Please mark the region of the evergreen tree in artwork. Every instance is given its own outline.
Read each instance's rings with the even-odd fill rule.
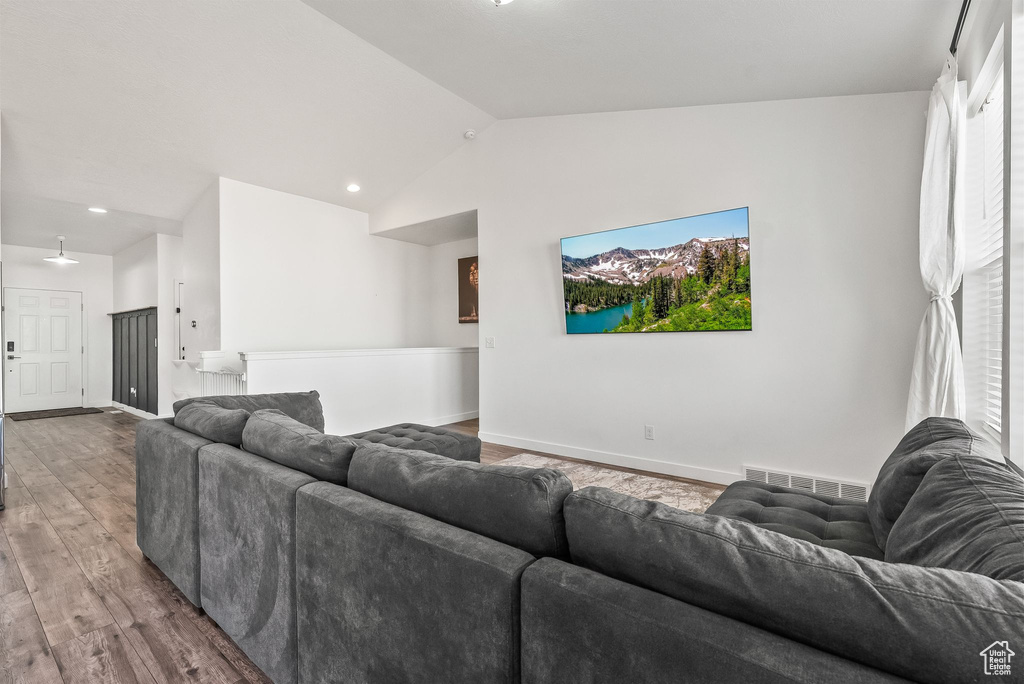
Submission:
[[[608,283],[597,279],[589,278],[585,280],[567,280],[563,282],[566,306],[566,310],[570,312],[577,311],[578,307],[587,310],[595,310],[629,303],[632,299],[636,288],[632,285]]]
[[[705,284],[711,284],[714,280],[716,269],[716,259],[711,247],[705,243],[698,259],[697,274]]]
[[[670,308],[670,296],[669,291],[670,283],[670,279],[665,277],[657,277],[653,279],[652,306],[652,312],[654,320],[659,320],[667,316]]]
[[[630,319],[634,326],[638,324],[642,324],[644,317],[644,305],[641,293],[637,293],[633,300],[632,307],[632,315]]]
[[[740,293],[750,293],[750,261],[749,252],[738,259],[738,266],[737,270],[735,292]]]
[[[738,248],[735,239],[731,246],[728,245],[722,248],[719,258],[717,280],[721,284],[721,292],[735,292],[735,287],[738,262],[738,257],[737,252]]]

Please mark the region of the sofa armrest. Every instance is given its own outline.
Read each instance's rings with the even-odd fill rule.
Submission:
[[[137,542],[143,553],[197,606],[201,606],[198,516],[198,454],[200,449],[213,442],[173,426],[173,421],[155,419],[139,423],[136,434],[136,496]]]

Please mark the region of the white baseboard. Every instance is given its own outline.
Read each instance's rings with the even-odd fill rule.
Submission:
[[[743,479],[743,474],[699,467],[634,456],[606,452],[491,433],[480,432],[478,436],[482,441],[585,460],[606,464],[726,485]]]
[[[112,402],[112,408],[146,419],[154,419],[159,417],[159,416],[125,405],[116,402]]]
[[[430,426],[440,426],[472,419],[479,417],[479,410],[439,417],[429,420],[423,421],[422,424]]]

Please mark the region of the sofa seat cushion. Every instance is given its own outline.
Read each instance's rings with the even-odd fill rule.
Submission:
[[[192,401],[174,415],[174,423],[176,427],[214,442],[237,446],[241,445],[243,431],[251,413],[244,409],[223,407],[213,402],[203,401]]]
[[[987,441],[974,433],[961,421],[950,418],[931,417],[924,420],[908,432],[882,466],[872,488],[868,503],[868,515],[879,547],[884,551],[890,530],[930,469],[937,463],[952,456],[981,456],[998,457]]]
[[[351,460],[358,443],[351,438],[324,434],[286,415],[282,411],[274,409],[264,409],[254,412],[246,424],[242,437],[242,447],[246,451],[314,477],[320,480],[345,486]]]
[[[422,451],[441,455],[455,460],[480,462],[481,441],[477,437],[460,433],[440,427],[433,427],[411,423],[403,423],[356,434],[350,435],[352,438],[392,447]]]
[[[571,558],[577,565],[646,588],[849,659],[920,682],[955,683],[979,680],[979,652],[996,639],[1024,644],[1024,592],[1019,582],[994,580],[979,574],[893,563],[854,556],[723,517],[695,514],[590,486],[567,497],[564,507]]]
[[[885,551],[887,561],[973,572],[997,579],[1024,582],[1024,479],[1002,463],[980,458],[955,456],[933,466],[892,528]]]
[[[175,414],[179,413],[183,408],[196,401],[211,402],[219,406],[230,409],[243,409],[251,413],[263,409],[276,409],[296,420],[320,432],[324,432],[325,421],[319,393],[315,390],[307,392],[276,393],[252,395],[228,395],[199,397],[180,400],[173,404],[173,410]]]
[[[707,515],[717,515],[751,523],[763,528],[825,547],[837,549],[853,555],[878,559],[883,559],[883,552],[878,547],[868,519],[866,503],[817,494],[801,490],[754,482],[741,481],[731,484],[707,511]]]
[[[562,503],[572,490],[572,484],[562,472],[545,468],[491,465],[460,461],[420,451],[398,449],[379,444],[363,444],[358,447],[349,470],[348,487],[377,499],[504,543],[536,556],[568,557]]]

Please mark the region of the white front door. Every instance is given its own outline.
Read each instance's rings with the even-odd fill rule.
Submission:
[[[10,413],[26,411],[78,407],[83,406],[82,375],[82,293],[74,292],[11,288],[4,288],[4,321],[6,338],[4,342],[6,411]]]

